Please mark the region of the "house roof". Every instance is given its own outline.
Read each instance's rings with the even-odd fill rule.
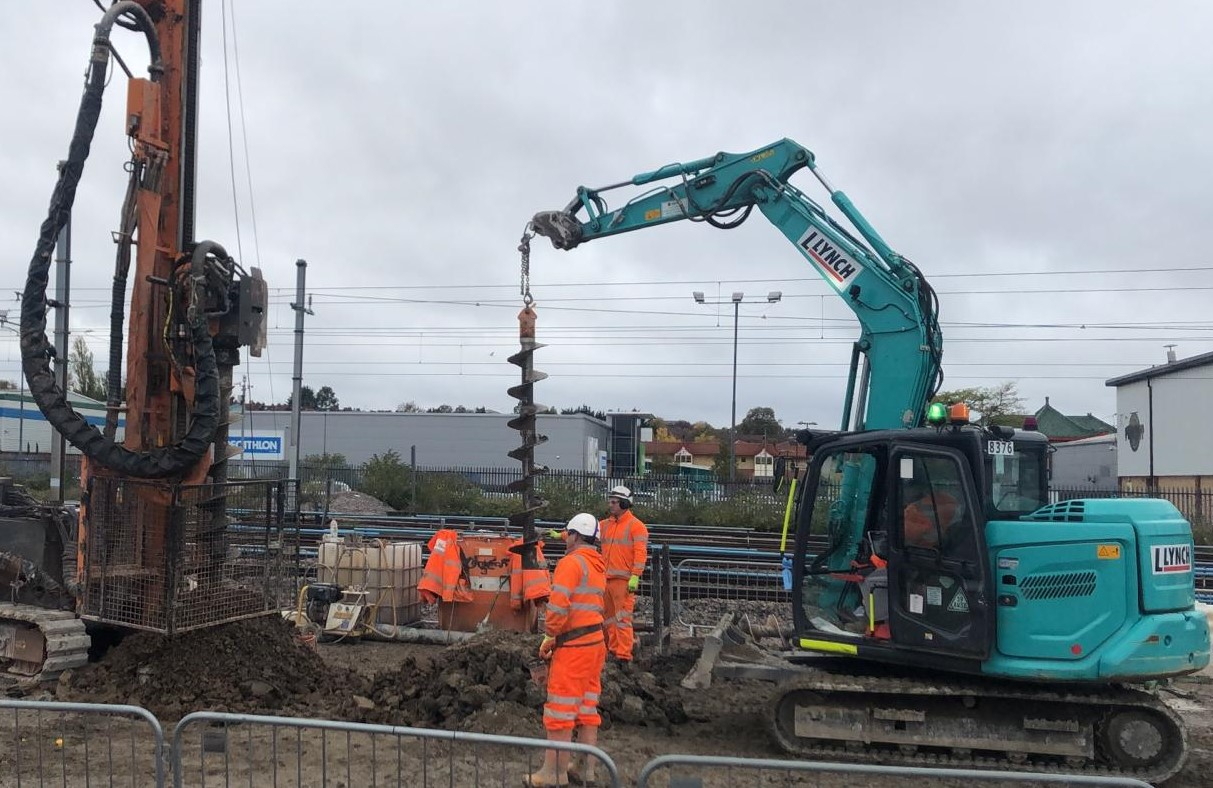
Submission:
[[[743,441],[739,440],[735,444],[735,453],[737,457],[753,457],[759,455],[764,450],[772,456],[797,457],[806,457],[806,447],[799,443],[788,441],[789,442],[770,443]]]
[[[1213,351],[1172,362],[1153,366],[1149,368],[1106,380],[1106,386],[1117,387],[1144,380],[1167,375],[1184,370],[1213,364]]]
[[[1066,416],[1051,405],[1047,396],[1045,405],[1036,411],[1037,430],[1045,435],[1052,441],[1067,441],[1114,433],[1115,427],[1089,413],[1084,416]]]
[[[720,451],[720,444],[716,442],[654,442],[645,442],[644,446],[646,455],[653,456],[675,456],[683,447],[693,456],[714,456]]]

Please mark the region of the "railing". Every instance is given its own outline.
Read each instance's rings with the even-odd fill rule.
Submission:
[[[343,784],[347,786],[395,785],[422,788],[468,785],[517,785],[523,775],[537,771],[546,749],[557,749],[598,762],[597,785],[620,786],[618,770],[612,759],[599,748],[582,744],[489,734],[310,719],[207,712],[196,712],[181,719],[173,734],[171,762],[174,788],[190,785],[294,786]]]
[[[33,786],[56,785],[164,786],[167,753],[163,728],[149,711],[137,706],[100,704],[26,701],[0,698],[0,772],[4,777],[3,785]]]

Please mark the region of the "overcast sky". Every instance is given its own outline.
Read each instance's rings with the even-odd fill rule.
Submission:
[[[334,388],[343,406],[389,410],[406,401],[509,409],[517,370],[504,360],[517,346],[519,235],[534,211],[563,207],[578,185],[606,185],[674,161],[755,149],[787,136],[813,150],[822,172],[851,197],[893,248],[916,262],[941,295],[946,388],[1015,381],[1033,410],[1048,396],[1062,412],[1115,418],[1115,395],[1103,380],[1164,360],[1168,342],[1182,357],[1213,350],[1213,268],[1204,234],[1212,201],[1213,5],[1205,2],[784,2],[446,3],[205,0],[198,234],[222,243],[271,282],[270,350],[241,369],[257,401],[284,401],[290,390],[295,259],[306,258],[314,315],[307,318],[304,383]],[[686,222],[597,241],[565,253],[537,240],[531,266],[543,349],[535,363],[552,377],[535,388],[543,404],[641,411],[727,426],[731,404],[732,308],[694,304],[694,289],[714,299],[745,291],[739,326],[738,420],[750,406],[771,405],[785,425],[839,419],[850,343],[859,330],[851,312],[758,212],[732,233]],[[90,0],[14,4],[0,29],[0,174],[0,240],[11,316],[76,111],[97,8]],[[115,74],[75,208],[72,325],[104,359],[115,228],[124,182],[123,76]],[[118,51],[143,74],[147,49],[135,34],[118,30]],[[19,357],[15,336],[0,334],[0,376],[16,379]],[[792,181],[823,203],[829,199],[804,172]],[[783,291],[781,303],[765,304],[768,290]]]

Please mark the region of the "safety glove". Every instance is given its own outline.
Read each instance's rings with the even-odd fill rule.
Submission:
[[[629,592],[634,593],[638,590],[640,583],[640,576],[632,575],[629,580],[627,586]]]

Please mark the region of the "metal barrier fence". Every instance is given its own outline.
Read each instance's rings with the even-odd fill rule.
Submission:
[[[910,767],[711,756],[668,755],[655,758],[644,766],[638,777],[637,788],[693,788],[729,787],[750,785],[765,786],[820,785],[817,774],[834,773],[850,777],[861,775],[871,778],[888,778],[887,786],[913,785],[923,780],[949,780],[958,785],[967,785],[972,781],[1136,788],[1150,788],[1149,784],[1133,778],[1105,776],[1082,776],[1039,773],[929,767]],[[864,785],[882,784],[865,781]]]
[[[196,712],[181,719],[173,734],[171,761],[174,787],[215,785],[286,786],[297,788],[313,785],[380,786],[513,786],[540,767],[546,749],[557,749],[597,761],[596,786],[621,786],[617,766],[606,753],[594,746],[511,736],[296,718],[205,712]]]
[[[163,729],[155,717],[143,708],[127,705],[26,701],[0,698],[0,784],[20,786],[81,785],[136,786],[164,786],[166,751]]]
[[[677,622],[693,631],[697,628],[709,628],[719,623],[724,610],[737,608],[758,616],[787,615],[790,597],[783,585],[781,564],[767,561],[731,561],[706,558],[691,558],[680,561],[674,568],[673,577],[674,608],[677,614]]]

